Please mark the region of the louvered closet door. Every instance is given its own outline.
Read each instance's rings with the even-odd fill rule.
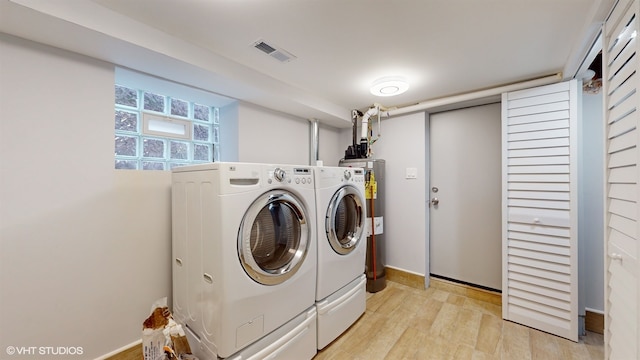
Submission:
[[[605,221],[606,231],[605,266],[607,270],[605,281],[607,287],[605,293],[606,331],[605,338],[607,359],[640,359],[640,333],[638,328],[640,321],[640,301],[638,291],[640,284],[638,256],[638,237],[640,233],[638,219],[640,199],[638,166],[639,158],[638,146],[640,139],[638,106],[640,97],[637,93],[639,81],[638,43],[636,37],[638,29],[639,0],[621,0],[607,20],[604,27],[603,68],[606,132],[606,171],[605,176],[606,212]]]
[[[504,94],[502,99],[503,183],[503,318],[572,340],[578,341],[577,260],[577,163],[576,158],[578,105],[576,81],[572,81]]]

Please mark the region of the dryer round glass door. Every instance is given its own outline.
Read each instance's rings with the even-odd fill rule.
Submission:
[[[349,186],[345,186],[335,193],[330,202],[327,211],[325,225],[328,240],[333,250],[339,254],[344,255],[353,251],[360,240],[364,229],[365,211],[363,204],[362,195],[353,187]]]
[[[240,261],[246,273],[254,280],[262,284],[271,285],[282,283],[295,274],[304,261],[310,244],[310,231],[307,212],[301,201],[294,195],[282,190],[273,190],[262,195],[254,201],[245,214],[238,233],[238,251]]]

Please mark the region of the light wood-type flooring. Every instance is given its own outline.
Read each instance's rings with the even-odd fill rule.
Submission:
[[[372,359],[472,359],[557,360],[578,359],[604,359],[603,335],[590,332],[577,343],[501,319],[501,306],[494,302],[478,300],[443,288],[431,287],[424,291],[387,280],[387,288],[374,294],[368,294],[366,311],[358,321],[327,347],[317,354],[314,360]]]

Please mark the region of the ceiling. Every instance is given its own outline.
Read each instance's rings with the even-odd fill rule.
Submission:
[[[376,102],[388,107],[401,106],[563,72],[564,78],[572,78],[597,34],[600,24],[612,6],[612,0],[282,0],[94,0],[94,12],[115,14],[171,37],[203,51],[218,63],[205,70],[223,74],[230,79],[229,90],[219,87],[213,90],[223,95],[242,99],[242,91],[233,90],[234,82],[247,84],[273,100],[256,100],[258,104],[304,117],[337,118],[345,122],[327,121],[333,125],[348,126],[349,110],[366,108]],[[406,93],[392,97],[377,97],[369,94],[369,87],[377,79],[385,76],[401,76],[408,80],[410,87]],[[258,39],[296,56],[291,61],[281,62],[252,47]],[[59,9],[39,10],[86,27],[92,26],[71,19],[72,12],[61,13]],[[288,112],[285,97],[305,104]],[[96,25],[92,29],[117,37],[116,20],[110,33]],[[35,8],[36,0],[11,0]],[[295,94],[305,94],[299,100]]]

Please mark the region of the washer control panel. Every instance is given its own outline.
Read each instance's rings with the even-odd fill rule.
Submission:
[[[311,168],[286,168],[278,167],[274,169],[269,171],[267,182],[270,184],[276,183],[291,184],[309,185],[313,184],[313,173]]]
[[[295,168],[293,169],[294,175],[294,180],[296,184],[312,184],[313,175],[312,170],[313,169],[307,168]]]

